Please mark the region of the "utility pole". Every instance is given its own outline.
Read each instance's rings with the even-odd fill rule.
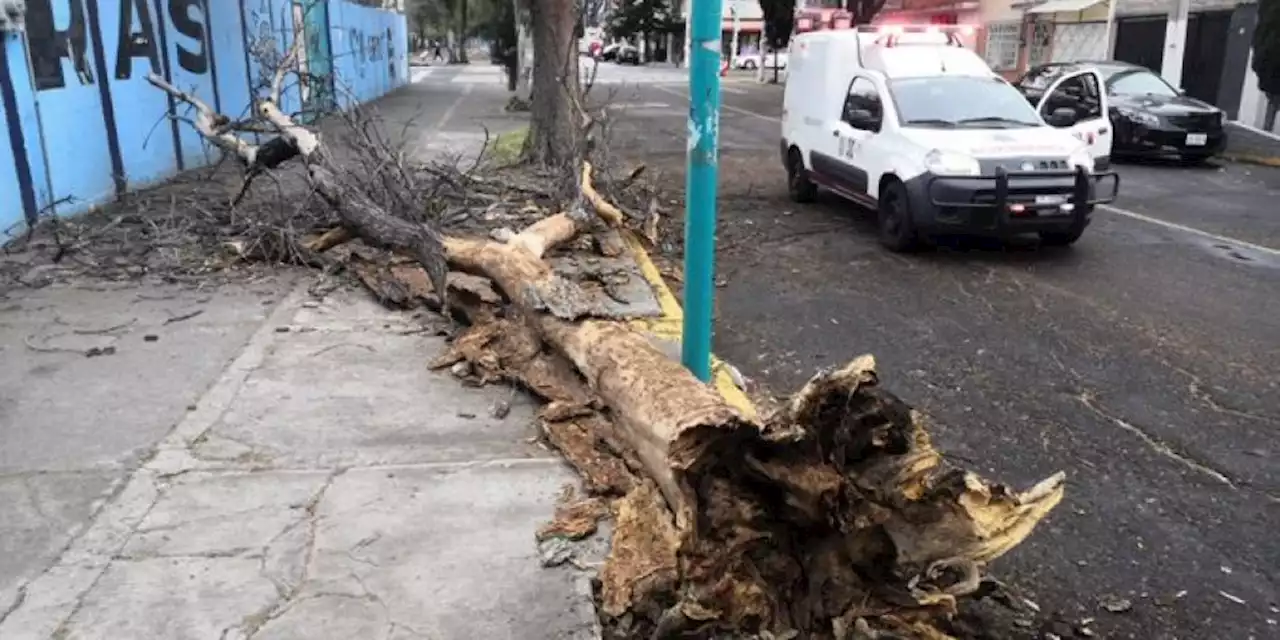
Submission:
[[[684,315],[682,337],[682,363],[700,380],[709,382],[711,375],[710,357],[712,332],[717,192],[718,137],[720,102],[721,0],[691,0],[690,118],[688,124],[688,146],[686,194]]]
[[[1189,0],[1165,0],[1168,5],[1168,18],[1166,22],[1165,49],[1163,53],[1162,64],[1160,75],[1170,84],[1179,88],[1183,86],[1182,69],[1184,60],[1189,14]]]

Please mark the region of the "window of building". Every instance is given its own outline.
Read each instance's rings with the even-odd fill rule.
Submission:
[[[1035,66],[1049,62],[1051,51],[1053,24],[1046,21],[1036,21],[1031,28],[1031,37],[1028,55],[1028,66]]]
[[[985,51],[984,55],[987,63],[995,71],[1016,69],[1018,64],[1020,23],[1016,22],[1008,23],[992,23],[987,26]]]

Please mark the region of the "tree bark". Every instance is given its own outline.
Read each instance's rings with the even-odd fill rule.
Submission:
[[[530,0],[534,56],[530,132],[523,151],[525,159],[545,165],[568,167],[575,157],[577,130],[576,120],[578,107],[578,71],[576,47],[573,38],[576,22],[575,2],[571,0]]]
[[[457,0],[459,4],[459,31],[460,37],[458,58],[461,63],[465,64],[469,63],[467,48],[468,32],[468,0]]]

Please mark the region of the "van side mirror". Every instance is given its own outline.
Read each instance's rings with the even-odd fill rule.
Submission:
[[[1072,126],[1077,122],[1077,115],[1075,110],[1068,107],[1061,107],[1053,110],[1047,121],[1051,126],[1060,128]]]
[[[847,109],[845,115],[845,119],[848,124],[854,128],[861,130],[874,131],[879,129],[880,123],[879,119],[873,116],[870,111],[863,109]]]

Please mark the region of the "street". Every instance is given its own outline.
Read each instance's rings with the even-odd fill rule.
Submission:
[[[391,310],[335,272],[260,265],[210,272],[237,244],[218,240],[199,247],[171,228],[179,195],[203,208],[240,183],[199,171],[133,195],[62,263],[62,240],[0,255],[0,355],[0,424],[0,638],[485,638],[601,638],[596,581],[617,522],[577,546],[536,533],[584,494],[570,458],[551,450],[537,399],[513,387],[482,383],[472,362],[428,369],[457,337],[458,324],[419,308]],[[1067,474],[1066,498],[1020,547],[995,562],[990,573],[1032,604],[983,628],[989,638],[1259,639],[1280,637],[1280,303],[1280,169],[1222,162],[1201,168],[1154,162],[1119,165],[1121,193],[1071,249],[1042,249],[1034,239],[1004,243],[950,239],[933,249],[901,256],[879,246],[871,213],[824,194],[811,206],[790,201],[778,152],[782,89],[736,72],[723,80],[714,353],[741,371],[752,393],[791,394],[817,371],[873,353],[882,385],[928,416],[937,446],[959,465],[1022,489],[1060,470]],[[689,109],[686,71],[667,66],[627,67],[605,63],[588,98],[610,114],[596,141],[596,166],[645,164],[633,192],[655,189],[663,227],[652,257],[634,268],[679,291]],[[500,67],[478,64],[412,68],[412,84],[373,103],[390,139],[417,160],[469,164],[483,144],[526,125],[529,113],[510,110]],[[513,216],[535,196],[507,202],[476,187],[477,215]],[[191,248],[195,276],[168,261],[173,248]],[[657,290],[644,285],[662,316],[646,319],[679,327]],[[283,183],[255,188],[268,204],[288,200]],[[376,254],[340,262],[347,271],[392,260]],[[337,120],[317,125],[325,140],[340,139]],[[1000,608],[986,599],[963,614]]]
[[[794,391],[817,368],[838,365],[863,352],[876,355],[885,385],[936,420],[939,445],[957,461],[1022,487],[1059,469],[1068,473],[1068,498],[1028,542],[997,563],[994,574],[1023,590],[1042,607],[1044,616],[1074,623],[1088,619],[1099,638],[1261,638],[1279,635],[1280,469],[1275,463],[1280,415],[1280,243],[1280,169],[1223,163],[1196,169],[1161,163],[1120,164],[1121,194],[1114,207],[1099,209],[1083,239],[1071,250],[1040,249],[1032,239],[1024,243],[951,242],[917,255],[893,255],[877,245],[873,215],[830,196],[808,207],[788,200],[778,148],[782,87],[736,82],[722,95],[716,353],[774,392]],[[681,218],[688,98],[684,85],[631,86],[617,96],[611,145],[670,188],[667,215]]]

